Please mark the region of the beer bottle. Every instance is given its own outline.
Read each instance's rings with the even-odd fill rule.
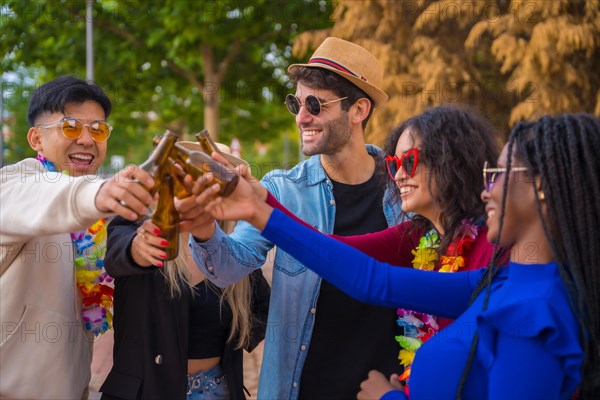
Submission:
[[[216,152],[225,158],[224,154],[222,152],[218,147],[212,140],[210,136],[208,131],[206,129],[194,135],[201,147],[204,152],[210,156],[212,152]]]
[[[234,166],[236,167],[242,164],[247,164],[246,162],[233,157],[229,154],[222,151],[214,142],[211,138],[207,130],[204,130],[194,135],[199,143],[202,149],[206,154],[210,155],[214,152],[216,152],[222,156],[226,160]]]
[[[158,191],[163,176],[161,175],[163,171],[169,171],[169,168],[164,168],[167,166],[169,156],[174,145],[178,138],[179,137],[172,132],[167,130],[158,143],[158,144],[150,156],[140,167],[151,175],[154,180],[154,187],[148,189],[152,195]],[[155,138],[153,142],[157,143],[157,138]]]
[[[158,190],[159,196],[157,206],[152,216],[152,221],[161,231],[161,237],[168,241],[168,247],[165,248],[166,255],[166,261],[175,259],[178,253],[179,237],[179,214],[175,208],[174,199],[174,180],[172,176],[165,173]]]
[[[179,199],[183,199],[192,195],[186,188],[184,183],[184,179],[186,174],[184,170],[171,158],[168,160],[171,164],[171,174],[174,179],[174,190],[175,196]]]
[[[176,162],[183,166],[186,173],[191,175],[195,180],[206,173],[212,173],[216,182],[220,185],[221,189],[219,195],[225,197],[229,195],[235,188],[239,179],[238,175],[227,170],[227,168],[215,161],[208,155],[202,152],[190,150],[176,142],[172,155]]]

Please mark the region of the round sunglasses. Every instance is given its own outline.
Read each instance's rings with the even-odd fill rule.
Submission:
[[[387,170],[390,177],[394,180],[396,179],[395,177],[399,169],[402,168],[404,174],[411,178],[413,177],[416,171],[418,164],[419,152],[419,148],[412,148],[407,151],[403,153],[399,157],[387,155],[385,159]]]
[[[109,137],[112,131],[113,127],[104,121],[94,121],[89,124],[85,124],[80,120],[70,117],[65,117],[58,121],[53,123],[51,123],[38,125],[39,128],[49,128],[57,126],[61,126],[64,137],[70,140],[77,140],[82,136],[84,127],[88,127],[90,131],[91,139],[98,143],[106,141]]]
[[[323,106],[336,102],[341,101],[348,98],[347,96],[322,103],[316,96],[312,95],[307,96],[304,102],[302,102],[294,95],[288,94],[285,99],[285,104],[289,112],[293,114],[293,115],[297,115],[300,111],[301,106],[304,105],[309,113],[314,116],[318,116],[321,111]]]
[[[482,169],[483,175],[483,179],[485,191],[490,192],[493,188],[499,177],[503,174],[507,172],[507,168],[500,167],[498,168],[489,168],[488,165],[489,165],[487,161],[485,161]],[[512,167],[510,172],[522,172],[527,171],[527,167]]]

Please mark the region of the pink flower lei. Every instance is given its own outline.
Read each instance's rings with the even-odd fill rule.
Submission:
[[[439,235],[433,229],[425,234],[420,240],[418,245],[412,252],[414,256],[413,263],[413,268],[441,272],[455,272],[466,265],[463,254],[477,238],[480,227],[467,220],[463,220],[454,241],[448,246],[446,254],[438,258],[437,250],[440,243]],[[436,317],[400,308],[397,311],[398,317],[397,324],[404,328],[404,335],[394,337],[401,347],[398,357],[400,364],[405,368],[399,379],[405,381],[409,380],[412,365],[416,351],[440,329]],[[407,384],[404,389],[408,395],[409,390]]]

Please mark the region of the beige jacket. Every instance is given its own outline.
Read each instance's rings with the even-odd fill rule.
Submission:
[[[23,399],[79,399],[87,397],[87,389],[90,378],[91,348],[93,337],[84,329],[81,316],[81,298],[76,287],[73,260],[73,248],[69,233],[84,229],[106,215],[95,208],[95,197],[103,181],[97,176],[88,176],[76,178],[57,173],[44,172],[40,163],[32,158],[0,170],[0,398]]]

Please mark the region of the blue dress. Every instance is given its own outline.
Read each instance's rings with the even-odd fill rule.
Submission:
[[[401,307],[453,319],[453,323],[428,340],[417,353],[412,367],[410,389],[412,399],[451,399],[455,397],[475,331],[479,332],[479,341],[474,359],[462,393],[464,399],[567,399],[574,393],[580,383],[584,354],[580,344],[578,323],[569,306],[567,295],[556,264],[522,264],[512,263],[498,272],[491,286],[491,294],[487,310],[482,312],[485,289],[469,307],[469,299],[486,270],[479,270],[449,274],[421,271],[410,268],[397,268],[381,263],[346,245],[303,226],[276,209],[261,234],[331,283],[361,301],[387,307]],[[382,399],[406,399],[404,392],[390,391]]]

